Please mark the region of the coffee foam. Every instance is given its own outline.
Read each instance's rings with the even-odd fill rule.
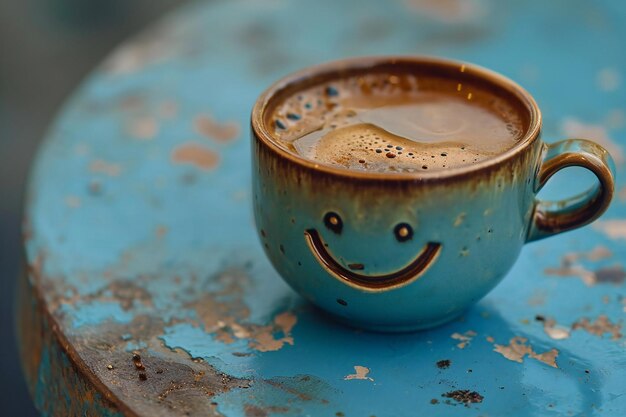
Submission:
[[[438,170],[472,164],[490,158],[511,148],[523,134],[524,126],[520,113],[503,98],[479,86],[456,83],[449,79],[409,75],[369,74],[365,76],[337,80],[302,91],[288,97],[276,108],[271,116],[275,135],[279,143],[290,151],[315,162],[354,170],[384,172],[414,172],[426,170]]]

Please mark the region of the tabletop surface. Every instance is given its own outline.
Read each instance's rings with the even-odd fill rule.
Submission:
[[[71,99],[52,126],[32,172],[24,230],[28,269],[20,297],[21,338],[24,365],[36,405],[43,415],[230,416],[562,416],[626,416],[626,358],[622,324],[625,314],[626,188],[621,188],[626,138],[626,7],[622,1],[570,1],[420,0],[374,1],[235,0],[199,3],[183,9],[121,46],[93,73]],[[270,83],[293,70],[336,58],[374,54],[428,54],[464,60],[494,69],[518,81],[535,96],[544,114],[544,141],[581,136],[598,141],[612,153],[618,167],[618,193],[607,213],[593,226],[527,245],[513,269],[498,287],[460,319],[433,330],[411,334],[385,335],[358,331],[333,322],[304,301],[282,282],[263,254],[253,224],[250,197],[249,111],[255,99]],[[583,170],[569,169],[551,180],[545,195],[571,196],[593,183],[593,178]]]

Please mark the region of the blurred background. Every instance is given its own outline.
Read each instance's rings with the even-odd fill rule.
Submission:
[[[173,8],[187,2],[180,0],[0,0],[0,408],[0,416],[21,417],[36,416],[22,376],[14,334],[13,304],[16,280],[21,270],[21,213],[28,170],[40,140],[64,101],[85,75],[120,42]]]

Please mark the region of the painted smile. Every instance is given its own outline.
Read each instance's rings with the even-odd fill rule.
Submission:
[[[381,291],[406,285],[418,279],[430,266],[435,261],[439,254],[441,249],[441,244],[436,242],[428,242],[411,262],[399,270],[385,274],[375,275],[368,275],[355,272],[355,270],[363,270],[363,264],[348,264],[349,270],[339,263],[332,254],[330,254],[322,238],[316,229],[309,229],[304,232],[306,241],[311,251],[324,269],[336,278],[352,286],[369,291]]]

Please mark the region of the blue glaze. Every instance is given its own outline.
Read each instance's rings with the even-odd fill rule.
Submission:
[[[382,417],[421,413],[434,416],[507,415],[511,417],[566,415],[616,416],[626,414],[624,341],[578,329],[565,339],[551,339],[535,316],[549,317],[567,328],[584,317],[594,320],[605,314],[614,324],[623,319],[624,282],[587,285],[578,276],[560,277],[543,271],[560,266],[563,255],[606,247],[612,254],[602,259],[581,258],[574,263],[590,272],[621,264],[626,255],[624,240],[604,234],[603,223],[527,245],[501,285],[459,319],[435,330],[406,335],[378,335],[341,326],[310,306],[284,284],[265,257],[255,233],[251,210],[248,127],[250,106],[265,87],[288,72],[327,60],[366,54],[434,54],[478,63],[511,77],[528,89],[538,101],[545,119],[543,137],[548,143],[574,134],[576,126],[599,126],[604,143],[619,148],[626,142],[626,133],[615,110],[626,112],[626,57],[622,52],[626,14],[623,2],[606,0],[576,4],[563,0],[551,2],[471,2],[469,17],[446,20],[401,0],[384,3],[367,0],[334,2],[215,2],[195,5],[166,20],[142,38],[121,47],[138,59],[123,60],[121,49],[84,83],[53,125],[33,169],[26,219],[32,237],[27,242],[27,260],[32,266],[41,258],[41,278],[31,282],[46,289],[44,300],[64,335],[84,359],[90,354],[79,343],[108,325],[118,324],[121,342],[129,351],[150,344],[179,347],[225,372],[254,379],[250,389],[234,389],[210,399],[225,416],[245,416],[245,404],[294,406],[281,415],[358,415]],[[226,344],[205,328],[194,306],[206,295],[221,291],[213,279],[227,268],[244,269],[249,281],[240,292],[251,313],[240,322],[266,325],[286,310],[298,317],[291,336],[294,344],[263,352],[250,347],[248,338]],[[116,280],[129,280],[150,294],[151,303],[134,302],[127,312],[165,323],[154,339],[121,340],[121,336],[135,331],[131,323],[116,323],[109,313],[112,300],[98,295]],[[319,395],[329,402],[306,401],[283,390],[270,389],[265,381],[274,377],[291,378],[305,374],[322,382]],[[220,163],[214,171],[171,162],[172,151],[186,141],[201,145],[219,154]],[[515,336],[524,337],[536,353],[557,349],[556,368],[530,357],[516,363],[494,351],[495,344],[506,345]],[[219,122],[235,121],[240,127],[236,140],[221,143],[195,132],[194,118],[207,111]],[[594,182],[566,169],[553,178],[539,196],[561,198],[578,194]],[[467,408],[445,404],[441,394],[456,389],[476,390],[485,399]],[[127,126],[141,115],[155,116],[159,128],[150,140],[134,139]],[[40,385],[39,406],[64,391],[51,379]],[[139,410],[144,399],[108,384],[113,396]],[[602,221],[625,219],[626,205],[617,198]],[[89,169],[95,159],[120,166],[118,176]],[[158,116],[161,103],[170,100],[178,105],[174,118]],[[369,368],[371,380],[343,379],[354,372],[355,364]],[[622,80],[616,88],[598,81],[608,68]],[[477,333],[462,350],[452,334]],[[130,96],[142,98],[144,106],[125,108],[121,103]],[[618,188],[622,185],[623,159],[616,156]],[[108,370],[92,367],[94,377],[107,382]],[[439,370],[434,364],[443,358],[453,361],[449,369]],[[147,55],[145,46],[157,40],[165,42]],[[100,195],[90,192],[90,183],[100,181]],[[264,30],[246,38],[245,31],[256,27]],[[155,347],[148,353],[172,360]],[[305,383],[290,382],[306,390],[318,390]],[[57,306],[76,301],[81,308]],[[50,366],[41,360],[42,376]],[[178,360],[191,362],[182,352]]]

